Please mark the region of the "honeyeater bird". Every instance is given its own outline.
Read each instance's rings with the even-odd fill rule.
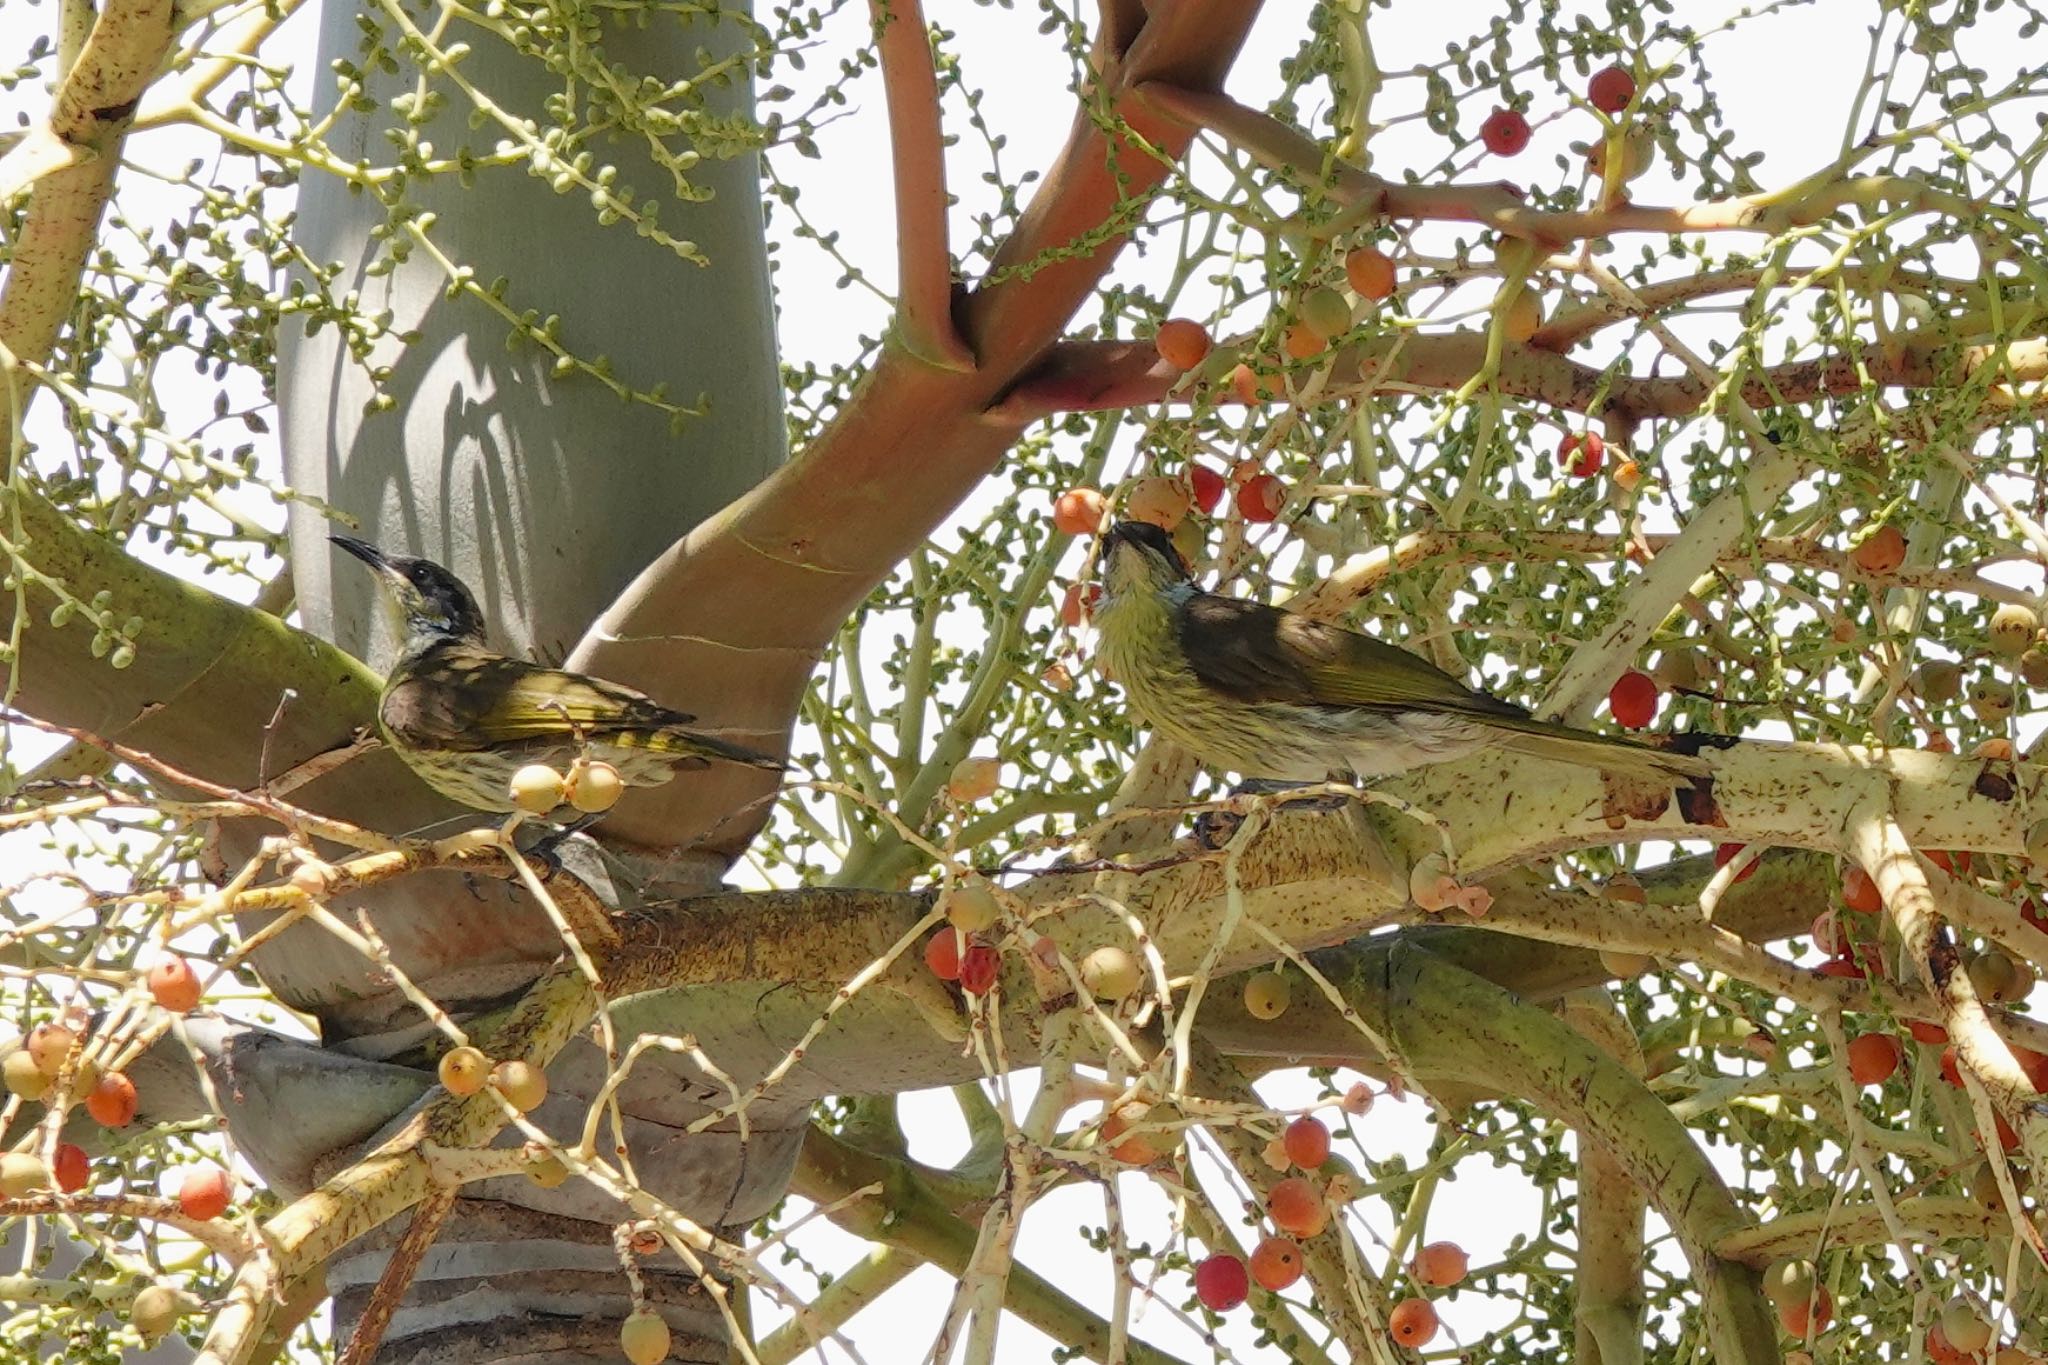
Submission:
[[[715,760],[780,771],[786,766],[774,757],[689,728],[695,717],[663,707],[638,691],[588,675],[523,662],[494,652],[484,644],[484,622],[472,594],[452,572],[426,559],[387,554],[358,539],[333,535],[333,542],[374,569],[403,618],[403,648],[384,685],[377,716],[383,740],[430,786],[456,802],[480,810],[510,813],[512,775],[527,764],[547,764],[561,771],[578,757],[609,763],[627,786],[664,784],[678,771],[704,768]]]
[[[1364,634],[1268,605],[1200,590],[1167,533],[1148,523],[1125,521],[1107,531],[1101,553],[1104,595],[1093,611],[1101,659],[1140,719],[1205,762],[1252,779],[1315,782],[1345,771],[1361,779],[1384,776],[1496,747],[1601,769],[1618,775],[1676,783],[1709,771],[1700,759],[1533,718],[1520,707],[1468,686],[1415,655]]]

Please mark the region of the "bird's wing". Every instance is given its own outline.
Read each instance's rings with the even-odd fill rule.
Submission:
[[[456,648],[431,652],[403,671],[387,690],[381,712],[386,726],[402,738],[442,748],[478,750],[537,739],[565,739],[579,733],[600,739],[624,731],[650,731],[689,723],[694,717],[665,708],[633,689],[585,675],[550,669],[479,650]]]
[[[1420,707],[1479,716],[1522,717],[1524,709],[1469,687],[1416,655],[1369,636],[1253,601],[1200,593],[1188,602],[1180,615],[1180,641],[1195,673],[1204,683],[1237,701],[1399,708]]]

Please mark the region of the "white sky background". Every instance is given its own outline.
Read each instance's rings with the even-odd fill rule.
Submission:
[[[1835,157],[1845,140],[1842,120],[1863,67],[1866,31],[1877,7],[1837,3],[1787,8],[1708,45],[1708,66],[1737,150],[1766,146],[1770,156],[1754,173],[1766,187],[1787,184]],[[980,80],[987,122],[1008,138],[1003,164],[1011,169],[1047,166],[1068,133],[1070,61],[1057,42],[1039,35],[1036,5],[1004,9],[928,0],[929,17],[951,29],[968,76]],[[889,144],[877,75],[854,86],[855,105],[818,134],[822,160],[778,155],[779,173],[802,188],[804,209],[839,236],[839,249],[885,291],[893,284],[895,248],[889,201],[879,174]],[[885,324],[886,308],[863,288],[837,288],[841,267],[814,247],[786,239],[778,258],[781,348],[788,363],[842,361]],[[1462,1165],[1457,1182],[1441,1189],[1425,1239],[1455,1238],[1481,1266],[1499,1258],[1511,1237],[1532,1232],[1539,1201],[1518,1172],[1480,1159]],[[1018,1258],[1099,1312],[1110,1306],[1110,1265],[1081,1243],[1075,1230],[1104,1224],[1103,1190],[1084,1184],[1047,1196],[1024,1221]],[[942,1322],[952,1282],[928,1266],[852,1323],[845,1335],[875,1365],[921,1356]],[[1482,31],[1496,7],[1471,0],[1404,0],[1391,11],[1374,11],[1378,63],[1389,74],[1442,56],[1444,42]],[[1228,85],[1233,95],[1258,106],[1275,87],[1273,72],[1300,42],[1300,5],[1270,4]],[[1481,160],[1465,171],[1473,179],[1554,177],[1553,157],[1588,135],[1585,114],[1542,122],[1565,103],[1545,93],[1535,101],[1536,142],[1512,163]],[[944,1165],[965,1152],[966,1133],[950,1095],[904,1096],[903,1120],[917,1158]],[[1426,1105],[1379,1103],[1356,1130],[1376,1160],[1399,1150],[1418,1165],[1433,1134]],[[1136,1334],[1189,1360],[1206,1359],[1209,1350],[1177,1310],[1187,1288],[1177,1275],[1161,1285],[1163,1302],[1138,1302]],[[1514,1319],[1521,1305],[1464,1291],[1438,1301],[1449,1334],[1465,1341]],[[1166,1241],[1171,1211],[1149,1180],[1128,1174],[1117,1185],[1131,1241]],[[1374,140],[1375,167],[1388,175],[1439,159],[1442,139],[1420,122],[1409,122]],[[1989,16],[1963,43],[1997,86],[2024,57],[2008,12]],[[962,199],[958,220],[994,207],[977,138],[963,129],[950,187]],[[836,1272],[856,1262],[865,1245],[817,1219],[795,1241],[813,1267]],[[866,37],[865,7],[854,3],[838,15],[811,56],[814,71],[836,69],[838,51]],[[166,166],[209,151],[205,138],[168,131],[140,139],[133,153]],[[0,61],[19,52],[16,26],[53,22],[55,7],[0,0]],[[1005,1323],[1002,1360],[1046,1360],[1054,1344],[1013,1318]],[[265,58],[299,54],[301,99],[310,94],[310,23],[295,21]],[[1264,1083],[1264,1096],[1281,1108],[1309,1104],[1318,1092],[1303,1072]],[[1249,1314],[1241,1309],[1219,1335],[1238,1360],[1274,1359],[1253,1346]],[[1360,1238],[1376,1268],[1391,1224],[1383,1204],[1366,1203]],[[131,178],[121,189],[117,209],[146,223],[156,185]],[[1644,201],[1685,201],[1659,165],[1634,191]],[[1702,28],[1738,6],[1686,1],[1681,17]],[[267,525],[282,524],[281,508],[252,490],[241,504]],[[1161,267],[1126,252],[1117,265],[1120,278],[1144,278]],[[40,91],[0,95],[0,115],[38,106]],[[0,844],[0,866],[17,867],[34,854],[18,839]],[[1214,296],[1187,292],[1180,312],[1201,317]],[[1457,309],[1483,308],[1490,291],[1482,284],[1456,300]],[[1011,1077],[1010,1092],[1028,1099],[1036,1073]],[[769,1258],[769,1266],[804,1291],[802,1274]],[[1213,1160],[1203,1172],[1212,1190],[1227,1188]],[[757,1297],[757,1319],[763,1331],[777,1316]],[[59,441],[44,405],[39,439]],[[984,494],[959,519],[970,524],[987,507]],[[194,417],[213,396],[193,384]],[[1417,241],[1439,250],[1453,228]],[[38,737],[16,737],[25,752],[48,746]],[[1519,81],[1524,90],[1544,89],[1533,72]],[[1409,102],[1390,94],[1385,107],[1406,108]],[[186,429],[174,410],[166,426]],[[1475,128],[1483,108],[1462,120]],[[1079,572],[1078,545],[1067,567]]]

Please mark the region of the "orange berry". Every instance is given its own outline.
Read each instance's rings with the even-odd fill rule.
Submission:
[[[1063,595],[1058,613],[1061,623],[1070,628],[1078,628],[1092,618],[1093,609],[1103,596],[1103,591],[1099,585],[1092,583],[1076,583],[1068,586]]]
[[[1436,1310],[1427,1300],[1420,1298],[1409,1298],[1396,1305],[1389,1315],[1388,1322],[1389,1331],[1397,1342],[1409,1348],[1420,1348],[1434,1338],[1440,1325]]]
[[[972,803],[987,800],[1000,788],[1001,764],[999,759],[989,756],[970,756],[957,762],[949,775],[946,788],[948,795],[959,803]]]
[[[138,1098],[134,1085],[124,1074],[112,1072],[99,1078],[85,1098],[85,1107],[90,1116],[105,1127],[121,1127],[132,1121],[137,1114]]]
[[[1230,372],[1230,383],[1238,400],[1247,405],[1254,405],[1272,396],[1259,375],[1248,364],[1240,363]]]
[[[1283,347],[1288,355],[1297,360],[1306,360],[1321,354],[1325,348],[1325,341],[1306,322],[1298,322],[1288,326],[1284,334]]]
[[[1106,510],[1106,502],[1102,494],[1095,489],[1083,487],[1068,490],[1060,494],[1054,502],[1053,519],[1056,530],[1069,535],[1091,535],[1100,529]]]
[[[1831,1295],[1825,1286],[1816,1286],[1810,1299],[1803,1298],[1779,1303],[1779,1312],[1781,1323],[1787,1333],[1796,1339],[1804,1339],[1825,1330],[1833,1318],[1834,1307]]]
[[[1322,1166],[1331,1153],[1331,1136],[1328,1127],[1312,1115],[1303,1115],[1288,1124],[1283,1133],[1283,1142],[1287,1156],[1295,1165],[1306,1171],[1312,1171]]]
[[[1870,1033],[1858,1036],[1850,1041],[1847,1048],[1847,1063],[1852,1080],[1859,1086],[1879,1084],[1888,1079],[1896,1072],[1902,1058],[1902,1049],[1897,1040],[1888,1034]]]
[[[1506,339],[1517,344],[1529,341],[1543,323],[1542,301],[1531,287],[1525,287],[1508,306],[1503,318],[1503,333]]]
[[[1163,1135],[1150,1132],[1130,1133],[1132,1129],[1144,1120],[1150,1107],[1139,1100],[1121,1104],[1105,1118],[1099,1131],[1099,1141],[1116,1160],[1135,1166],[1149,1165],[1160,1159],[1162,1152],[1154,1139]]]
[[[32,1027],[25,1041],[25,1047],[33,1059],[38,1070],[52,1078],[58,1074],[77,1042],[77,1034],[62,1024],[44,1023]]]
[[[1866,573],[1880,575],[1892,573],[1902,565],[1906,551],[1905,536],[1896,526],[1884,524],[1860,541],[1851,552],[1852,562]]]
[[[1367,246],[1355,249],[1348,253],[1345,260],[1346,277],[1353,290],[1363,298],[1370,300],[1384,300],[1394,292],[1396,277],[1395,266],[1390,257],[1376,248]]]
[[[199,978],[189,962],[180,957],[170,957],[156,963],[148,973],[147,986],[156,1004],[173,1013],[186,1014],[197,1006],[203,993]]]
[[[1844,871],[1842,881],[1842,899],[1847,908],[1858,913],[1877,914],[1884,908],[1881,895],[1868,873],[1858,865],[1850,864]]]
[[[186,1216],[199,1221],[207,1221],[217,1217],[226,1210],[231,1200],[231,1184],[228,1174],[217,1166],[189,1171],[181,1180],[177,1196],[180,1211]]]
[[[510,1059],[500,1062],[491,1070],[490,1081],[508,1103],[522,1114],[537,1108],[545,1099],[547,1092],[547,1080],[544,1070],[520,1059]]]
[[[1200,323],[1186,319],[1171,319],[1161,324],[1155,336],[1155,346],[1158,353],[1167,363],[1182,371],[1190,370],[1201,364],[1211,350],[1212,341],[1205,327]]]
[[[1277,1182],[1269,1193],[1267,1200],[1268,1212],[1276,1227],[1287,1233],[1301,1237],[1311,1237],[1320,1233],[1327,1225],[1328,1211],[1320,1191],[1314,1183],[1304,1177],[1291,1177]]]
[[[949,925],[944,925],[925,944],[924,955],[927,966],[934,976],[943,981],[958,981],[961,969],[961,936]]]
[[[1298,1244],[1288,1237],[1266,1237],[1254,1250],[1250,1259],[1251,1276],[1264,1288],[1277,1294],[1300,1280],[1304,1270],[1303,1253]]]
[[[440,1059],[437,1069],[439,1081],[451,1095],[462,1097],[476,1094],[482,1089],[491,1069],[490,1060],[482,1051],[472,1046],[464,1045],[453,1048]]]
[[[1431,1287],[1452,1287],[1462,1282],[1468,1271],[1468,1255],[1456,1242],[1441,1241],[1428,1244],[1422,1247],[1410,1264],[1410,1274],[1416,1283]]]

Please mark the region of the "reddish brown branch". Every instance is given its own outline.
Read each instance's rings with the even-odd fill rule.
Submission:
[[[898,242],[899,341],[912,354],[950,371],[972,370],[975,359],[956,332],[951,313],[953,276],[947,219],[948,204],[938,88],[932,62],[929,34],[918,0],[870,0],[885,85],[891,139]]]
[[[455,1189],[438,1190],[416,1205],[407,1229],[393,1249],[346,1346],[337,1359],[336,1365],[369,1365],[420,1264],[455,1205],[458,1193]]]
[[[717,688],[719,696],[692,695],[737,732],[783,733],[816,658],[848,615],[990,472],[1021,431],[1025,418],[989,415],[987,409],[1037,363],[1100,282],[1193,134],[1132,94],[1138,84],[1155,79],[1193,88],[1217,85],[1236,56],[1259,6],[1258,0],[1183,0],[1154,8],[1122,52],[1100,45],[1102,73],[1074,118],[1068,140],[984,280],[956,309],[960,330],[979,367],[970,374],[941,370],[909,354],[900,339],[889,346],[827,431],[774,475],[670,549],[590,631],[570,658],[572,666],[644,686],[687,677]],[[691,841],[711,858],[730,861],[767,818],[762,777],[735,769],[669,785],[607,819],[613,842],[672,850],[677,832],[713,829]],[[1121,22],[1134,16],[1130,5],[1112,7]]]
[[[2006,344],[1957,347],[1941,338],[1910,339],[1887,355],[1872,350],[1857,358],[1835,356],[1773,367],[1754,373],[1742,386],[1742,398],[1755,408],[1779,407],[1876,386],[1923,390],[1964,384],[1991,367],[1998,382],[2031,383],[2048,378],[2048,341],[2033,339]],[[1107,410],[1193,397],[1196,391],[1147,344],[1069,341],[1051,350],[1041,365],[1012,391],[999,411],[1006,420],[1026,420],[1053,412]],[[1495,380],[1499,392],[1582,414],[1598,410],[1629,425],[1650,418],[1682,418],[1697,413],[1710,396],[1708,385],[1692,375],[1644,378],[1612,375],[1532,345],[1508,345]],[[1455,391],[1482,370],[1488,340],[1483,332],[1461,330],[1437,335],[1414,335],[1342,349],[1329,359],[1331,374],[1320,395],[1323,401],[1352,395],[1361,384],[1438,392]],[[1240,402],[1229,385],[1203,391],[1214,402]]]

